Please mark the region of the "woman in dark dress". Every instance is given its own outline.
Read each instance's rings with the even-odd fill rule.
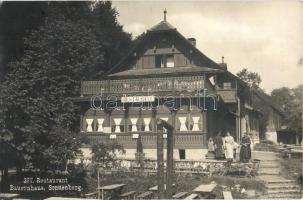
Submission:
[[[248,162],[251,158],[251,149],[250,145],[251,145],[250,137],[248,135],[244,135],[241,140],[240,158],[240,162]]]
[[[217,136],[214,138],[215,150],[215,158],[218,159],[224,159],[225,155],[224,157],[224,153],[223,144],[224,146],[222,135],[221,137],[221,132],[219,132]]]

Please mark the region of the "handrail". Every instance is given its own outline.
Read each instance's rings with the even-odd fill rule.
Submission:
[[[177,77],[155,78],[133,79],[110,80],[90,81],[81,81],[81,95],[91,95],[100,94],[101,90],[105,93],[121,93],[150,92],[154,92],[177,91],[186,91],[190,90],[195,91],[199,90],[204,89],[204,80],[205,80],[204,76],[188,76],[184,77]]]

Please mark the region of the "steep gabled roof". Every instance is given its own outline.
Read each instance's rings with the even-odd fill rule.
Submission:
[[[241,78],[237,76],[226,70],[227,71],[224,71],[225,74],[237,80],[239,84],[247,90],[251,91],[252,93],[253,94],[261,100],[265,104],[271,107],[275,110],[281,115],[284,116],[284,112],[282,108],[273,101],[272,97],[267,94],[261,90],[259,89],[255,89],[250,87],[247,83],[240,79]]]
[[[171,25],[171,24],[166,21],[161,21],[161,22],[149,29],[148,32],[152,32],[163,31],[172,30],[176,30],[176,28]]]
[[[223,69],[224,70],[225,69],[205,55],[190,42],[181,34],[177,31],[178,30],[166,21],[161,21],[161,22],[149,29],[146,34],[143,35],[135,45],[129,52],[120,62],[107,72],[107,74],[110,74],[119,72],[123,70],[126,70],[130,69],[126,67],[129,67],[129,63],[127,63],[129,57],[133,55],[136,50],[146,42],[153,35],[161,32],[161,33],[165,32],[175,34],[179,41],[180,41],[184,42],[187,46],[189,48],[193,51],[193,53],[197,55],[197,57],[203,61],[203,67],[208,67],[221,70]]]
[[[274,101],[271,96],[270,96],[264,92],[258,89],[252,89],[253,93],[257,96],[265,103],[271,107],[275,110],[281,115],[284,116],[284,112],[280,105],[277,105]]]

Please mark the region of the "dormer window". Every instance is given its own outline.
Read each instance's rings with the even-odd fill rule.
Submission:
[[[174,59],[174,55],[172,54],[164,54],[160,55],[156,55],[155,58],[155,62],[156,68],[170,68],[175,66]]]
[[[224,82],[223,84],[223,88],[226,89],[231,89],[231,82]]]

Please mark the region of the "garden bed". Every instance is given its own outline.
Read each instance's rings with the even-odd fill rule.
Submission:
[[[250,178],[238,178],[226,176],[215,176],[211,177],[192,174],[184,175],[177,175],[172,179],[175,184],[174,192],[180,191],[191,192],[193,189],[201,184],[206,184],[215,181],[219,186],[214,192],[217,198],[222,198],[222,194],[223,188],[233,191],[237,185],[242,189],[243,187],[245,191],[250,190],[254,190],[258,193],[263,193],[265,188],[263,182]],[[151,187],[157,185],[157,179],[156,175],[150,175],[146,176],[138,174],[132,173],[121,173],[117,172],[109,175],[103,175],[103,177],[100,181],[103,185],[107,185],[111,184],[120,183],[126,184],[125,191],[130,191],[134,190],[140,193],[146,191]],[[97,177],[88,175],[86,183],[89,183],[88,187],[90,192],[94,191],[97,185]],[[245,193],[233,193],[234,198],[245,198]]]

